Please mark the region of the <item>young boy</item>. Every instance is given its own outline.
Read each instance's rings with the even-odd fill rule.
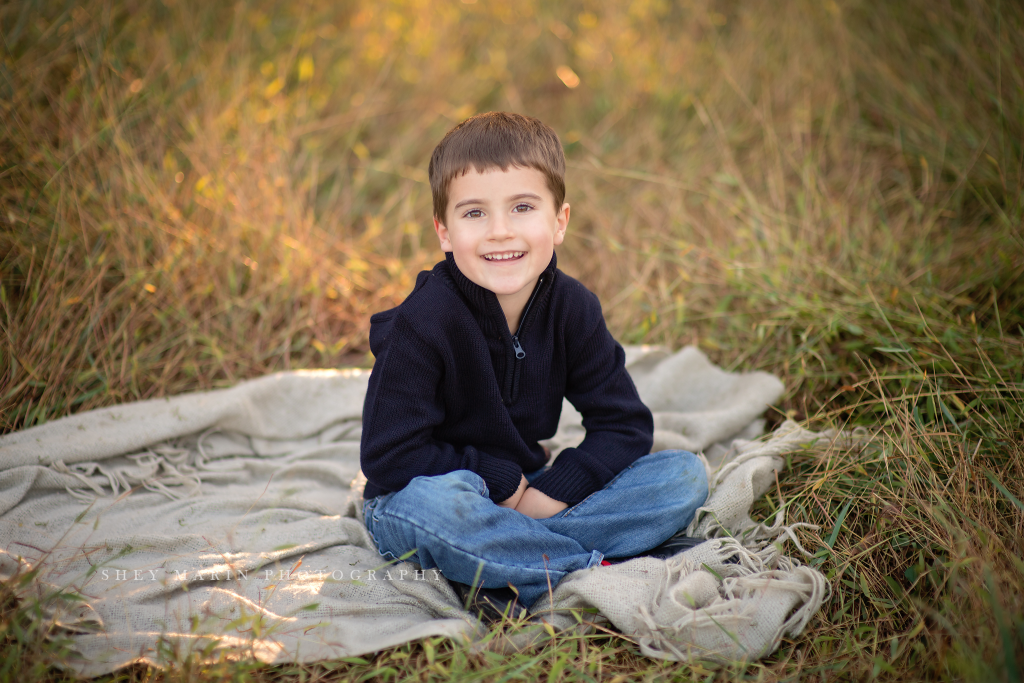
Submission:
[[[701,462],[691,453],[670,450],[649,455],[654,423],[624,367],[624,352],[606,328],[597,296],[557,269],[554,248],[563,242],[571,209],[564,201],[564,155],[555,131],[533,117],[497,112],[474,116],[449,131],[434,151],[429,166],[435,229],[446,259],[418,276],[414,290],[399,307],[372,316],[370,342],[375,359],[364,406],[360,465],[367,479],[363,516],[381,554],[391,559],[416,550],[410,558],[424,568],[439,568],[449,580],[491,588],[515,586],[522,604],[529,607],[568,572],[600,564],[604,557],[630,557],[655,547],[687,526],[707,495],[707,478]],[[586,436],[580,447],[564,449],[552,465],[540,442],[555,435],[564,396],[582,413]]]

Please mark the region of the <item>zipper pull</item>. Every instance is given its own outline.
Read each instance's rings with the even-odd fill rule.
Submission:
[[[526,355],[520,343],[517,335],[512,336],[513,350],[514,348],[516,358],[519,359],[525,358]]]

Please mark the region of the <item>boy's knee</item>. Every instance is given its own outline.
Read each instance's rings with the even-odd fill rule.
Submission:
[[[707,471],[703,461],[694,453],[686,451],[676,451],[679,455],[683,462],[683,467],[687,473],[691,473],[706,485],[707,483]]]
[[[416,477],[400,492],[409,497],[425,497],[428,501],[448,500],[452,495],[465,494],[488,495],[486,483],[478,474],[468,470],[457,470],[441,475]]]
[[[701,472],[706,480],[706,471],[700,458],[692,452],[681,450],[663,450],[644,456],[640,461],[649,461],[650,465],[663,469],[670,469],[682,473],[687,472]]]
[[[709,488],[708,476],[704,463],[698,456],[691,452],[685,451],[678,451],[682,460],[683,476],[691,480],[695,489],[702,492],[703,498],[707,496]]]
[[[645,456],[651,459],[651,465],[656,467],[662,473],[671,472],[673,480],[684,485],[678,490],[702,493],[706,498],[709,488],[707,473],[703,462],[698,456],[691,452],[680,450],[664,450]]]
[[[379,528],[382,523],[392,530],[395,537],[401,537],[403,541],[395,546],[416,547],[423,542],[420,531],[435,535],[442,535],[458,528],[464,521],[479,518],[484,505],[493,505],[487,495],[486,485],[478,475],[470,471],[461,470],[435,476],[420,476],[413,479],[373,514]]]

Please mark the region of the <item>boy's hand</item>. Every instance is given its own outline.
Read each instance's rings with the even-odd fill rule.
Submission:
[[[520,502],[528,486],[528,483],[525,477],[521,475],[521,481],[515,493],[505,500],[497,504],[498,506],[506,508],[515,509]]]
[[[520,501],[515,507],[517,511],[529,517],[536,519],[542,519],[550,517],[567,508],[567,504],[556,500],[533,488],[528,488],[522,494]]]

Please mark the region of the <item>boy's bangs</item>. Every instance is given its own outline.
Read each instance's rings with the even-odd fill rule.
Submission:
[[[468,119],[451,130],[438,145],[431,158],[429,169],[435,219],[444,220],[451,181],[473,170],[480,173],[496,168],[506,171],[510,168],[533,168],[543,173],[554,199],[556,212],[561,206],[565,195],[564,177],[565,167],[564,155],[560,141],[552,129],[535,118],[501,112],[493,112]]]

